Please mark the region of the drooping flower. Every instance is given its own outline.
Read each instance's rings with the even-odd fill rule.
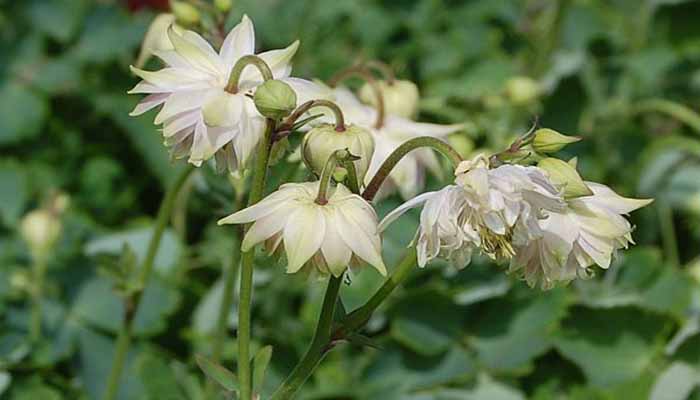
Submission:
[[[421,136],[430,136],[438,138],[444,138],[449,134],[457,131],[462,128],[462,124],[444,125],[417,122],[396,115],[386,114],[381,127],[376,127],[377,112],[374,108],[364,104],[348,89],[344,87],[337,87],[329,94],[329,98],[337,103],[343,111],[346,122],[363,127],[373,133],[375,144],[374,153],[364,182],[368,183],[389,155],[403,143],[413,138]],[[417,195],[424,186],[425,172],[426,168],[438,177],[442,174],[441,167],[437,157],[431,149],[419,149],[408,154],[398,163],[382,186],[376,198],[381,198],[397,190],[405,200]],[[325,122],[331,122],[333,117],[329,115]]]
[[[257,204],[237,212],[220,220],[219,224],[238,224],[254,222],[244,237],[242,244],[242,251],[247,251],[263,241],[270,252],[283,249],[287,258],[287,273],[299,272],[305,265],[313,266],[319,273],[341,276],[349,265],[359,265],[361,260],[371,265],[383,275],[387,273],[381,254],[381,243],[377,226],[378,221],[374,208],[361,197],[352,193],[342,183],[331,189],[327,204],[322,205],[315,202],[320,184],[315,182],[285,184]]]
[[[458,268],[468,265],[471,254],[475,248],[494,259],[510,259],[515,253],[515,246],[527,243],[542,235],[538,222],[543,216],[543,210],[564,211],[565,204],[558,191],[538,168],[513,165],[504,165],[491,169],[487,158],[480,155],[471,160],[462,162],[456,170],[456,185],[450,185],[439,191],[422,194],[404,204],[386,216],[380,225],[382,229],[409,209],[425,203],[420,219],[420,226],[416,237],[419,265],[423,266],[435,257],[447,258]]]
[[[418,88],[416,84],[407,80],[395,80],[392,82],[381,80],[377,82],[381,91],[387,113],[405,118],[412,119],[416,117],[418,110],[420,96]],[[373,89],[369,83],[365,83],[361,88],[358,94],[360,99],[365,103],[377,107],[377,100]]]
[[[652,203],[652,199],[635,199],[622,197],[605,185],[592,182],[585,182],[594,195],[575,198],[567,201],[567,208],[563,211],[545,211],[546,218],[539,221],[543,236],[517,248],[517,255],[511,260],[510,271],[519,275],[531,286],[539,285],[545,290],[559,283],[566,283],[577,278],[586,278],[592,275],[591,266],[595,265],[607,269],[616,250],[625,248],[634,243],[631,234],[633,227],[623,215]]]
[[[264,79],[256,68],[249,66],[242,73],[236,94],[225,91],[232,68],[241,57],[255,53],[255,40],[253,24],[247,16],[243,16],[242,20],[227,36],[218,54],[198,33],[190,31],[179,32],[171,28],[167,33],[174,50],[163,50],[153,53],[167,65],[163,69],[153,72],[132,67],[132,71],[142,79],[130,92],[148,94],[132,111],[131,116],[139,115],[156,107],[162,106],[155,118],[155,124],[163,126],[162,132],[167,146],[171,148],[171,155],[176,158],[188,157],[189,162],[198,166],[216,154],[217,166],[225,166],[231,171],[243,169],[264,133],[265,119],[257,110],[251,96]],[[274,77],[288,83],[295,91],[300,102],[315,96],[315,84],[301,79],[288,77],[291,71],[290,61],[299,46],[298,40],[285,49],[268,51],[258,54],[269,66]]]

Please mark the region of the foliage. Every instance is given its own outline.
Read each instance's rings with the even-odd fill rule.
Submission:
[[[606,183],[623,194],[657,198],[657,202],[634,217],[638,247],[619,255],[612,268],[594,279],[543,293],[503,275],[503,269],[481,258],[460,273],[438,264],[414,271],[408,283],[371,320],[366,331],[373,341],[339,345],[328,355],[302,393],[303,399],[533,399],[700,398],[700,178],[700,116],[695,112],[700,96],[700,2],[679,0],[537,0],[521,1],[415,0],[383,1],[235,0],[231,23],[245,11],[255,21],[262,48],[278,48],[299,37],[302,45],[295,64],[296,75],[325,78],[362,57],[384,59],[421,88],[421,117],[438,122],[465,122],[465,131],[452,139],[465,153],[500,150],[528,129],[537,114],[542,125],[586,139],[565,149],[566,158],[577,157],[581,174]],[[124,307],[113,284],[132,262],[120,256],[127,247],[135,259],[143,259],[162,191],[177,175],[148,116],[136,119],[127,117],[136,100],[124,94],[136,81],[128,72],[152,16],[147,10],[133,15],[114,1],[60,0],[0,1],[0,214],[0,395],[12,399],[96,399],[104,388]],[[175,215],[155,259],[156,276],[147,287],[135,320],[135,338],[119,388],[120,399],[204,399],[206,377],[198,369],[196,355],[209,356],[222,292],[221,269],[233,262],[235,229],[216,227],[215,220],[231,212],[241,196],[226,180],[205,167],[177,202]],[[296,362],[310,341],[322,297],[323,285],[284,275],[282,266],[261,253],[256,259],[253,331],[256,342],[256,381],[268,394]],[[57,190],[70,194],[71,204],[63,217],[63,233],[50,258],[41,300],[43,331],[38,343],[29,338],[33,259],[19,232],[19,219]],[[418,221],[415,213],[391,226],[384,240],[387,265],[397,262]],[[340,290],[348,312],[367,300],[381,282],[368,270]],[[283,156],[275,167],[276,175],[299,181],[308,173],[294,160]],[[522,100],[512,82],[515,77],[529,77],[539,82],[539,92]],[[236,357],[234,335],[228,335],[223,365],[232,366]],[[228,374],[202,357],[212,379]],[[378,205],[382,214],[395,207],[400,200],[394,196]],[[236,328],[235,309],[228,320],[231,331]],[[268,191],[280,183],[271,178]]]

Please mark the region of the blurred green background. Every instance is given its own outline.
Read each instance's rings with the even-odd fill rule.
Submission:
[[[586,140],[568,147],[563,158],[577,157],[583,177],[608,184],[623,195],[656,198],[655,204],[634,214],[636,248],[619,254],[613,266],[593,279],[543,293],[503,274],[504,268],[479,259],[459,273],[439,263],[417,271],[370,322],[367,331],[379,348],[340,345],[329,354],[302,392],[302,399],[456,400],[461,399],[700,399],[700,114],[700,2],[679,0],[337,0],[235,0],[229,27],[245,12],[255,21],[259,49],[279,48],[299,37],[302,46],[295,60],[295,76],[325,78],[360,59],[378,58],[394,65],[400,77],[417,82],[422,92],[421,120],[444,123],[466,122],[465,131],[450,139],[467,155],[474,150],[497,151],[528,129],[537,115],[540,124]],[[0,399],[99,399],[111,363],[115,335],[124,310],[107,271],[126,243],[142,258],[164,187],[183,163],[171,163],[150,115],[134,119],[127,115],[139,98],[125,94],[138,80],[128,72],[155,10],[129,11],[125,4],[108,0],[0,0]],[[135,340],[120,387],[120,399],[201,399],[204,377],[194,364],[194,354],[208,354],[222,292],[221,269],[233,262],[235,229],[216,227],[215,221],[232,210],[236,195],[226,178],[203,167],[189,183],[156,258],[157,275],[150,283],[136,321]],[[275,351],[264,393],[274,388],[310,343],[324,284],[284,274],[282,266],[261,255],[256,262],[253,331],[256,346],[272,344]],[[18,229],[23,216],[60,192],[69,195],[70,205],[62,216],[63,232],[52,250],[42,291],[42,339],[34,344],[27,335],[35,283],[31,274],[32,256]],[[392,265],[411,238],[417,222],[416,212],[395,223],[385,238],[385,258]],[[361,304],[382,281],[369,271],[341,289],[348,310]],[[283,159],[274,169],[269,190],[283,179],[304,180],[307,174]],[[224,364],[234,368],[236,311],[231,314]],[[378,205],[381,215],[401,202],[391,197]]]

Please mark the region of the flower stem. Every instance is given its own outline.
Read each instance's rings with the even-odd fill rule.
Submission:
[[[247,66],[252,65],[257,68],[262,76],[264,81],[267,81],[273,79],[273,75],[271,69],[263,59],[255,55],[247,55],[240,58],[233,67],[230,74],[228,83],[225,89],[228,92],[234,94],[238,92],[239,81],[242,73]]]
[[[384,62],[377,60],[369,60],[364,63],[365,66],[369,68],[374,68],[382,74],[388,85],[393,85],[396,81],[396,76],[392,67],[388,64]]]
[[[366,324],[373,313],[388,296],[392,293],[395,288],[405,280],[416,264],[417,258],[416,248],[412,246],[391,275],[372,297],[363,305],[346,316],[340,323],[340,327],[336,330],[332,336],[333,340],[339,340],[345,337],[349,333],[356,331]]]
[[[663,99],[651,99],[640,102],[632,108],[633,113],[656,112],[666,114],[682,122],[692,128],[696,133],[700,134],[700,114],[682,104]]]
[[[32,299],[31,321],[30,330],[30,338],[33,343],[39,342],[41,335],[42,313],[42,302],[44,282],[47,264],[46,256],[42,255],[35,258],[33,266],[33,273],[32,275],[34,280],[33,284]]]
[[[386,159],[365,189],[362,195],[366,200],[371,201],[385,180],[393,169],[402,158],[410,152],[416,149],[428,147],[433,149],[439,152],[449,159],[455,167],[463,160],[457,151],[453,149],[450,145],[436,138],[426,136],[412,139],[405,142],[400,146]]]
[[[334,87],[343,81],[351,77],[359,77],[369,84],[375,97],[377,113],[377,117],[374,125],[376,129],[380,129],[383,126],[385,117],[385,105],[382,91],[378,83],[369,69],[362,65],[357,65],[340,71],[330,78],[328,82],[331,87]]]
[[[319,179],[319,185],[318,194],[315,202],[320,205],[324,205],[328,203],[328,198],[327,194],[334,171],[339,162],[343,162],[349,158],[349,154],[347,150],[336,150],[328,159],[324,167],[320,178]]]
[[[253,264],[255,253],[255,247],[241,254],[238,326],[238,371],[240,386],[240,400],[252,400],[252,393],[250,359],[251,317],[251,306],[253,283]],[[254,167],[250,193],[248,199],[248,207],[252,206],[261,200],[264,190],[272,136],[275,126],[274,121],[268,119],[263,139],[259,144]],[[250,225],[245,227],[246,231]]]
[[[152,235],[150,239],[146,255],[140,270],[137,283],[137,289],[124,300],[124,320],[119,332],[113,360],[105,391],[102,398],[106,400],[112,400],[116,397],[122,372],[130,344],[134,321],[143,293],[151,274],[160,242],[173,210],[178,194],[190,175],[194,170],[193,166],[187,165],[180,173],[166,193],[160,206]]]
[[[673,217],[673,211],[670,205],[665,200],[658,203],[657,208],[659,219],[660,229],[662,233],[662,239],[664,251],[667,261],[669,262],[675,267],[679,268],[681,264],[678,249],[678,244]]]
[[[269,400],[281,400],[292,399],[295,394],[305,382],[330,348],[331,331],[334,313],[343,276],[336,277],[330,277],[324,298],[321,311],[318,322],[311,345],[301,360],[280,387],[275,392]]]
[[[297,107],[285,120],[279,127],[280,132],[291,130],[295,123],[301,116],[312,108],[317,107],[324,107],[328,108],[333,112],[335,119],[335,130],[338,132],[344,132],[346,128],[343,112],[337,104],[328,100],[317,99],[308,101]]]

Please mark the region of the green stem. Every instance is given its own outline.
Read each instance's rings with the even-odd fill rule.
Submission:
[[[345,161],[350,156],[347,150],[336,150],[328,159],[324,167],[320,178],[319,179],[319,187],[317,196],[315,202],[320,205],[325,205],[328,201],[328,189],[335,169],[339,161]]]
[[[334,87],[343,81],[351,77],[356,76],[361,78],[371,87],[375,97],[377,113],[377,117],[374,126],[377,130],[383,126],[385,118],[385,106],[383,94],[380,86],[368,68],[362,65],[358,65],[340,71],[328,80],[329,86]]]
[[[692,128],[696,133],[700,134],[700,115],[696,112],[683,104],[663,99],[652,99],[639,102],[632,110],[634,113],[659,112],[670,116],[682,122]]]
[[[324,107],[328,108],[333,112],[335,119],[335,130],[338,132],[344,132],[346,128],[343,112],[337,104],[329,100],[317,99],[315,100],[311,100],[304,103],[295,109],[285,120],[281,125],[279,130],[282,131],[291,130],[295,123],[301,116],[312,108],[317,107]]]
[[[426,136],[412,139],[405,142],[400,146],[386,159],[365,189],[362,195],[366,200],[371,201],[385,180],[396,165],[402,158],[415,149],[427,147],[435,150],[439,152],[449,159],[453,163],[454,167],[458,166],[462,159],[458,152],[448,144],[436,138]]]
[[[34,260],[33,271],[33,290],[32,295],[33,299],[32,304],[30,334],[30,338],[33,343],[38,342],[41,338],[42,310],[42,304],[44,281],[46,271],[47,263],[46,257],[42,255],[38,257]]]
[[[347,170],[347,174],[346,181],[348,187],[352,193],[356,194],[360,194],[360,187],[361,183],[359,180],[355,166],[354,161],[348,158],[346,158],[342,163],[344,168]]]
[[[172,213],[178,194],[190,175],[194,170],[193,166],[187,165],[180,173],[166,193],[160,206],[152,235],[149,244],[146,255],[140,270],[137,289],[132,295],[125,299],[124,321],[120,330],[113,360],[105,391],[102,398],[106,400],[113,400],[117,394],[120,378],[129,348],[135,315],[141,301],[143,292],[152,272],[155,258],[163,234]]]
[[[348,334],[358,330],[367,323],[373,313],[382,303],[407,277],[416,265],[417,259],[417,255],[415,247],[411,247],[408,252],[400,262],[392,274],[371,298],[363,305],[346,316],[340,323],[340,327],[333,335],[333,339],[341,339]]]
[[[284,382],[275,392],[269,400],[281,400],[292,399],[295,394],[305,382],[330,348],[331,342],[331,331],[335,307],[343,277],[335,277],[331,276],[326,290],[318,322],[311,345],[304,356]]]
[[[667,259],[674,267],[680,267],[680,258],[678,250],[678,243],[673,218],[673,214],[671,206],[665,202],[661,201],[657,206],[664,250]]]
[[[252,393],[250,359],[251,317],[251,308],[253,277],[253,264],[255,252],[255,247],[241,254],[240,277],[239,305],[238,326],[238,372],[240,384],[240,400],[252,400]],[[272,136],[275,127],[274,121],[268,119],[263,140],[259,144],[254,167],[250,193],[248,199],[248,206],[252,206],[261,200],[264,190]]]
[[[271,69],[263,59],[255,55],[247,55],[240,58],[233,67],[230,74],[228,83],[225,89],[228,92],[234,94],[238,92],[238,87],[240,78],[243,71],[247,66],[252,65],[258,69],[262,76],[264,81],[274,79]]]

